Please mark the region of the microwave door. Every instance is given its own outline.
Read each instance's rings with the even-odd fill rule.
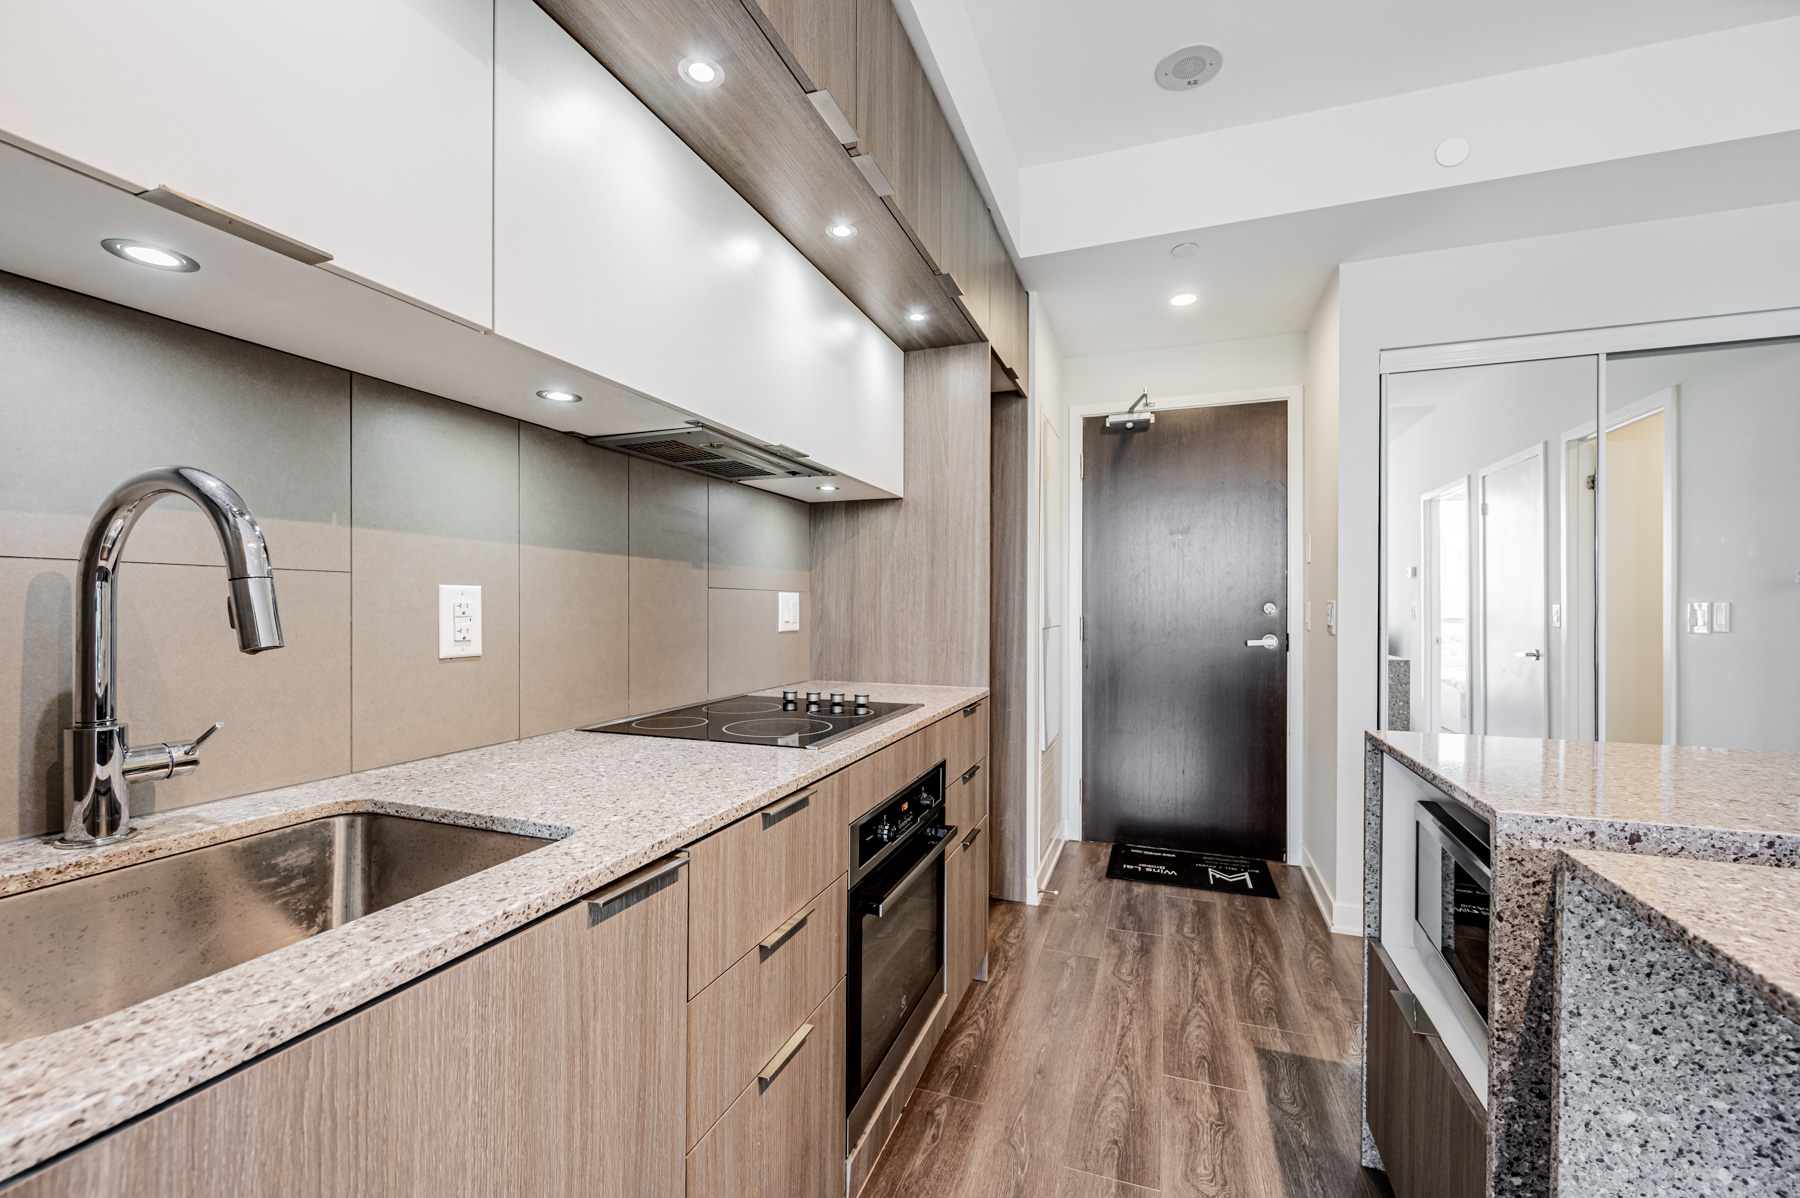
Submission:
[[[1420,809],[1416,823],[1417,835],[1414,936],[1427,967],[1454,1006],[1458,1007],[1479,1043],[1485,1045],[1488,980],[1488,921],[1491,902],[1491,869],[1425,809]]]

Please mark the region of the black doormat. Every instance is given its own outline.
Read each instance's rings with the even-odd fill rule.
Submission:
[[[1277,899],[1279,895],[1270,872],[1263,860],[1228,855],[1114,844],[1106,872],[1108,878],[1132,880]]]

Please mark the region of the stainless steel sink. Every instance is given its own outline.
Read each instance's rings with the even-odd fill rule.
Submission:
[[[549,840],[386,815],[352,814],[318,819],[113,870],[0,899],[0,1043],[9,1043],[81,1024],[302,940],[547,845]]]

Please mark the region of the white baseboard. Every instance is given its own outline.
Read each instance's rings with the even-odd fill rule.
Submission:
[[[1325,885],[1323,879],[1309,850],[1304,850],[1304,859],[1298,866],[1308,885],[1308,889],[1333,933],[1359,936],[1363,934],[1362,904],[1338,902]]]

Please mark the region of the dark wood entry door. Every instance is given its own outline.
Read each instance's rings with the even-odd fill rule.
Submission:
[[[1277,402],[1158,410],[1153,425],[1138,432],[1107,430],[1102,417],[1083,421],[1083,839],[1286,859],[1286,671],[1287,404]],[[1245,644],[1272,636],[1275,648]]]

